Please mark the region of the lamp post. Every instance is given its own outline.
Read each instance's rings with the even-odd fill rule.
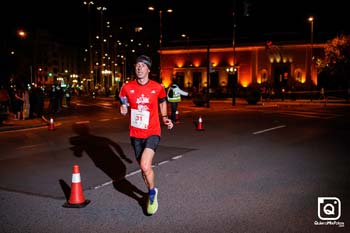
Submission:
[[[99,73],[102,77],[101,76],[100,81],[99,79],[101,85],[105,83],[105,77],[101,75],[104,68],[104,43],[105,39],[104,34],[104,23],[103,12],[107,10],[107,8],[103,6],[98,6],[97,9],[101,13],[100,16],[100,52],[100,69]],[[102,79],[102,83],[101,81]]]
[[[235,106],[236,104],[236,81],[237,83],[236,77],[237,73],[236,66],[236,11],[236,1],[234,1],[234,8],[232,16],[233,18],[233,30],[232,39],[233,57],[233,67],[231,71],[233,80],[232,81],[232,106]]]
[[[236,66],[232,66],[227,68],[226,67],[226,72],[230,75],[228,76],[232,76],[232,106],[235,106],[236,104],[236,84],[237,80],[236,78],[237,72],[237,68]]]
[[[28,32],[23,29],[18,29],[16,33],[17,37],[21,40],[26,41],[28,36]],[[26,63],[24,59],[22,62],[27,64],[28,66],[27,62],[29,63],[30,81],[30,83],[33,83],[33,67],[32,62],[33,64],[33,57],[29,58]],[[26,57],[30,57],[25,54],[29,52],[29,47],[31,47],[32,46],[28,46],[28,40],[25,44],[27,45],[21,48],[23,56],[22,60],[23,59]],[[25,81],[27,81],[26,79]]]
[[[187,53],[186,66],[191,67],[192,65],[191,61],[190,60],[190,39],[188,35],[184,34],[183,34],[180,36],[186,39],[186,47]]]
[[[313,39],[314,35],[313,36],[314,32],[314,18],[315,17],[311,16],[308,18],[308,22],[309,21],[311,25],[310,40],[310,46],[311,44],[310,53],[310,81],[312,81],[313,64],[313,43],[314,37]]]
[[[161,51],[163,40],[163,35],[162,26],[163,28],[162,21],[163,9],[159,9],[158,11],[159,15],[159,48]],[[157,9],[153,6],[150,6],[147,8],[151,11],[155,11]],[[169,8],[165,10],[166,11],[164,12],[171,13],[174,11],[170,8]]]
[[[83,4],[87,6],[88,10],[88,36],[89,56],[89,75],[90,79],[89,84],[90,82],[89,89],[91,89],[91,84],[93,87],[92,89],[94,89],[96,84],[96,79],[94,79],[93,56],[92,45],[92,41],[91,22],[91,18],[90,14],[91,10],[91,6],[95,4],[94,3],[93,1],[84,1]]]
[[[159,15],[159,77],[161,80],[161,64],[160,66],[161,60],[161,51],[163,43],[163,28],[162,21],[163,9],[159,9],[158,11]],[[154,6],[150,6],[149,5],[148,10],[152,11],[156,11],[156,8]],[[165,12],[170,13],[171,13],[174,11],[170,8],[169,8],[165,10]]]

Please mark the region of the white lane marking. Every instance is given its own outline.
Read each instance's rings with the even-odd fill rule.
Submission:
[[[102,184],[91,188],[92,189],[98,189],[105,186],[113,183],[113,181],[109,181],[107,182],[106,182]]]
[[[172,160],[180,159],[182,156],[183,155],[180,155],[172,157]]]
[[[253,132],[254,135],[260,134],[265,132],[277,129],[286,127],[286,125],[281,125],[279,126],[278,126],[266,129],[259,131]]]
[[[154,165],[151,166],[154,167],[162,165],[172,161],[172,160],[176,160],[182,158],[183,155],[178,155],[173,157],[168,160],[162,161]],[[109,185],[113,183],[113,180],[106,182],[100,185],[95,186],[90,188],[91,189],[98,189],[107,185]],[[125,178],[141,173],[141,171],[139,168],[138,170],[131,172],[125,175]]]
[[[170,162],[168,161],[169,160],[158,163],[158,165],[160,165]]]
[[[101,122],[108,121],[111,119],[107,118],[104,118],[106,119],[102,119],[98,120]]]

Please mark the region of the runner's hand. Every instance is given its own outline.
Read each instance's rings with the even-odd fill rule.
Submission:
[[[120,113],[125,116],[128,112],[128,110],[127,105],[124,105],[124,104],[120,106]]]
[[[166,126],[167,124],[168,129],[172,129],[173,128],[173,124],[171,120],[167,118],[163,118],[163,122]]]

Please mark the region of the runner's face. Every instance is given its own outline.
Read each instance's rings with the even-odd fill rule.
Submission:
[[[135,69],[137,78],[140,79],[147,78],[150,71],[149,70],[148,66],[142,62],[137,62],[139,63],[136,63]]]

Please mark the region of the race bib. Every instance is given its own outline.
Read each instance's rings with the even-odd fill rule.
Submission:
[[[136,127],[134,128],[146,129],[148,128],[150,116],[150,112],[148,111],[140,111],[135,109],[131,109],[131,126]]]

